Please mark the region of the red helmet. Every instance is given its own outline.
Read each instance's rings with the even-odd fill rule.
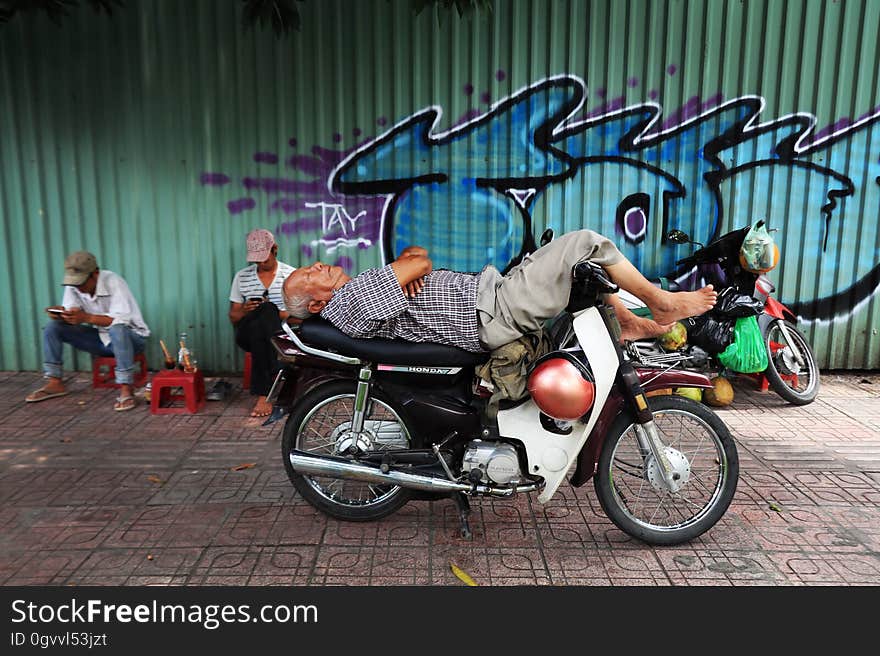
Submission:
[[[588,367],[569,352],[557,351],[543,356],[537,360],[529,376],[527,386],[533,400],[540,410],[551,418],[564,421],[572,421],[578,419],[587,413],[593,405],[595,394],[595,387],[592,375]]]

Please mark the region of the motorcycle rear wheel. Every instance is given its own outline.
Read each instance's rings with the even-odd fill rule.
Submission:
[[[813,352],[805,336],[791,322],[784,322],[792,343],[787,343],[780,327],[784,320],[776,319],[769,324],[764,338],[768,356],[768,366],[764,373],[770,386],[777,394],[790,403],[796,405],[805,405],[811,403],[817,396],[820,385],[820,375]],[[802,371],[796,361],[785,349],[796,349],[806,363]],[[773,343],[784,346],[775,353],[771,347]]]
[[[739,474],[738,453],[728,429],[716,414],[701,404],[678,396],[659,396],[648,399],[662,442],[689,461],[686,483],[675,493],[651,483],[651,478],[657,476],[657,468],[651,464],[652,456],[641,456],[635,430],[635,417],[625,412],[618,416],[609,430],[600,456],[594,484],[602,508],[611,521],[626,533],[649,544],[672,545],[692,540],[712,527],[725,513],[735,493]]]
[[[296,489],[312,506],[337,519],[348,521],[375,521],[396,512],[412,498],[411,492],[398,486],[299,474],[293,469],[289,456],[294,449],[317,455],[352,456],[339,453],[337,449],[346,446],[347,428],[351,422],[357,383],[341,381],[324,384],[304,396],[295,406],[285,425],[282,440],[282,457],[287,474]],[[361,449],[375,450],[412,448],[410,434],[402,415],[390,401],[372,391],[364,423],[364,431],[358,444]]]

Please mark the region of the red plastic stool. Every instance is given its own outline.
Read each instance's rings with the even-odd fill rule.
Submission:
[[[94,357],[92,365],[92,380],[93,388],[109,388],[120,387],[115,382],[115,374],[114,372],[116,361],[114,357]],[[137,353],[134,358],[135,365],[140,364],[139,370],[136,371],[133,381],[133,387],[142,387],[146,384],[148,377],[146,358],[144,353]]]
[[[152,378],[151,399],[151,414],[169,414],[196,413],[204,407],[206,401],[204,379],[200,369],[193,373],[188,373],[178,370],[163,370],[156,373]],[[183,406],[171,405],[178,401],[183,401]],[[182,393],[177,392],[172,388],[180,388]]]
[[[250,386],[251,371],[252,365],[252,358],[250,352],[245,352],[244,370],[243,375],[242,389],[248,390]]]

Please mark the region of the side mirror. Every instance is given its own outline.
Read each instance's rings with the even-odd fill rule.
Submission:
[[[551,242],[554,237],[554,232],[552,228],[547,228],[542,234],[540,238],[540,246],[545,246]]]
[[[666,240],[679,244],[684,244],[691,243],[691,239],[688,234],[678,229],[675,229],[666,234]]]

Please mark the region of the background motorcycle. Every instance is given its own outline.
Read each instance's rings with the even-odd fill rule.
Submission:
[[[680,230],[672,230],[666,237],[668,241],[679,244],[694,244],[701,247],[691,255],[676,263],[685,274],[679,276],[679,281],[688,280],[690,284],[668,281],[668,288],[672,291],[697,288],[710,282],[721,295],[726,290],[749,296],[759,302],[758,321],[767,351],[768,365],[763,374],[772,389],[788,402],[797,405],[809,404],[816,398],[820,385],[820,375],[813,352],[807,339],[797,327],[797,317],[784,305],[772,297],[775,287],[764,273],[758,274],[744,269],[740,260],[740,251],[750,226],[727,233],[704,247]],[[681,352],[687,358],[680,360],[681,366],[702,371],[722,372],[725,368],[712,353],[689,343]],[[640,358],[656,364],[674,361],[679,354],[665,352],[655,340],[641,340],[635,344]],[[625,297],[625,305],[644,316],[647,309],[637,298]],[[723,320],[731,318],[720,317],[715,309],[706,315]]]
[[[584,263],[575,267],[572,300],[565,313],[575,346],[543,357],[563,365],[575,358],[590,394],[583,415],[565,422],[546,415],[531,396],[501,406],[493,420],[486,411],[488,394],[482,394],[473,369],[487,356],[440,345],[378,339],[354,340],[319,318],[304,321],[295,333],[289,326],[272,340],[284,365],[268,396],[275,405],[290,409],[282,440],[282,458],[290,480],[306,501],[334,518],[352,521],[375,521],[396,511],[412,498],[453,497],[458,505],[462,536],[470,537],[468,496],[509,497],[522,492],[537,492],[540,503],[549,501],[568,474],[576,487],[593,478],[596,492],[607,516],[626,533],[652,544],[674,544],[695,538],[714,525],[727,509],[737,486],[739,468],[736,447],[723,421],[708,407],[680,397],[644,397],[647,391],[673,386],[711,387],[708,377],[692,372],[632,366],[618,343],[619,326],[612,310],[601,302],[602,294],[616,290],[601,268]],[[560,386],[558,392],[564,400],[566,390]]]

